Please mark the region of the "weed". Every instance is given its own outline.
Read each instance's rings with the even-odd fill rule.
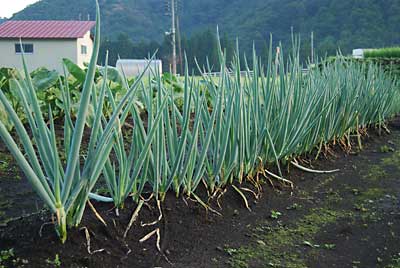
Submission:
[[[290,206],[286,207],[287,210],[296,210],[301,208],[303,206],[299,205],[301,204],[295,203]]]
[[[396,151],[393,149],[395,148],[390,147],[386,145],[382,145],[384,146],[381,146],[379,151],[382,153],[387,153]]]
[[[53,267],[61,267],[61,261],[58,254],[56,254],[54,260],[46,259],[46,263],[53,265],[55,266]]]
[[[273,210],[271,210],[271,215],[269,216],[273,219],[278,219],[282,214],[281,212]]]

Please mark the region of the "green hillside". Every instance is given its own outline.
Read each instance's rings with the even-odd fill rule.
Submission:
[[[400,1],[396,0],[280,0],[180,0],[179,7],[179,12],[181,19],[181,29],[187,35],[208,28],[214,29],[218,24],[222,32],[226,32],[231,37],[238,37],[245,42],[255,41],[260,44],[271,32],[275,38],[284,41],[289,40],[291,25],[295,32],[306,34],[314,30],[317,46],[322,50],[331,50],[339,46],[345,51],[349,51],[352,47],[376,47],[396,45],[400,43]],[[103,14],[103,34],[115,38],[120,33],[126,33],[134,40],[162,40],[164,32],[169,30],[169,18],[165,15],[167,8],[167,0],[100,0]],[[14,15],[13,19],[78,19],[80,15],[82,19],[87,19],[87,14],[94,19],[94,0],[42,0],[37,3]]]

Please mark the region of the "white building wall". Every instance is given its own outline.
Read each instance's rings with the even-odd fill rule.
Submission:
[[[62,61],[63,58],[68,58],[75,62],[77,61],[76,47],[77,39],[60,40],[48,39],[50,40],[30,39],[24,39],[21,43],[33,44],[33,54],[25,54],[25,58],[29,69],[31,71],[41,67],[45,67],[50,70],[55,70],[63,74]],[[0,39],[0,67],[5,67],[22,69],[22,64],[21,55],[15,52],[15,44],[19,44],[19,40],[13,39],[8,40]]]
[[[84,67],[84,63],[89,63],[92,54],[93,48],[93,41],[90,35],[90,32],[87,32],[83,38],[78,38],[77,41],[77,51],[76,49],[77,55],[77,62],[76,60],[77,65],[81,67],[82,68]],[[81,46],[83,45],[87,47],[87,52],[86,54],[82,54],[81,51]]]
[[[63,58],[67,58],[74,62],[81,67],[84,67],[84,62],[89,62],[93,49],[93,42],[90,36],[90,32],[88,32],[83,38],[73,39],[25,39],[21,41],[24,43],[33,44],[33,54],[25,54],[25,57],[29,70],[32,71],[40,67],[45,67],[50,70],[56,70],[61,74],[63,73],[62,60]],[[22,69],[22,62],[21,55],[15,52],[15,44],[19,44],[19,40],[15,39],[0,39],[0,68],[3,67]],[[85,45],[87,48],[87,53],[84,55],[81,54],[81,45]]]

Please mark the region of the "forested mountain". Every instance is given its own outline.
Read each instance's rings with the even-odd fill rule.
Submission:
[[[269,35],[271,32],[275,41],[281,41],[287,45],[290,41],[291,26],[295,33],[301,33],[304,49],[308,52],[310,31],[314,31],[316,49],[321,54],[333,54],[339,46],[343,53],[349,53],[353,48],[362,47],[379,47],[400,44],[400,0],[240,0],[178,0],[178,12],[183,39],[194,38],[198,35],[197,39],[207,31],[215,32],[218,24],[221,34],[233,41],[237,36],[242,47],[250,48],[253,40],[259,50],[266,46]],[[148,42],[152,41],[153,47],[164,41],[165,32],[170,30],[170,18],[166,15],[168,8],[168,0],[99,0],[102,12],[102,30],[103,38],[107,38],[109,42],[130,39],[137,45],[141,41]],[[41,0],[11,17],[16,20],[29,19],[81,19],[94,18],[94,0]]]

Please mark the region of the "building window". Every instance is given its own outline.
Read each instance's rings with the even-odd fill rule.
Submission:
[[[20,43],[16,43],[18,44],[15,44],[15,53],[19,54],[23,52],[21,51],[23,50],[24,53],[29,54],[33,54],[34,50],[33,44],[22,43],[22,49],[21,49],[21,45]]]
[[[83,45],[81,45],[81,54],[86,55],[87,53],[87,46]]]

